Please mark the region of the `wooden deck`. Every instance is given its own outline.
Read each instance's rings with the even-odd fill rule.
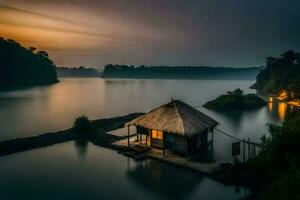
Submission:
[[[130,140],[130,146],[126,152],[121,152],[125,155],[134,158],[134,159],[139,158],[146,159],[148,158],[158,160],[160,161],[169,163],[177,166],[187,168],[194,171],[202,173],[207,175],[211,175],[221,170],[222,170],[222,166],[225,164],[229,164],[231,163],[221,162],[201,162],[193,160],[188,160],[183,156],[178,155],[168,151],[167,152],[165,156],[163,156],[163,150],[155,148],[145,147],[145,141],[136,141],[136,137],[131,137]],[[121,146],[125,148],[127,145],[127,139],[123,139],[112,144],[119,146]]]
[[[162,151],[163,150],[156,149],[152,149],[147,153],[148,157],[154,159],[172,164],[182,167],[186,168],[209,175],[210,175],[222,169],[221,165],[225,163],[222,162],[214,162],[206,163],[192,160],[188,160],[184,157],[168,152],[166,156],[163,156]]]

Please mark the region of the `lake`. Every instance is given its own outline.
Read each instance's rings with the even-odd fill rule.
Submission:
[[[272,104],[260,109],[246,112],[222,113],[204,109],[201,105],[227,91],[239,87],[247,92],[256,92],[248,88],[255,81],[243,80],[198,80],[120,79],[80,78],[63,78],[59,84],[49,86],[35,87],[27,89],[0,93],[0,140],[36,135],[44,132],[60,130],[71,127],[75,118],[83,114],[92,119],[117,116],[135,112],[146,112],[162,104],[169,102],[172,98],[181,100],[193,106],[212,117],[221,124],[217,128],[239,138],[248,138],[252,141],[259,141],[261,137],[267,130],[267,123],[280,123],[284,118],[287,107],[283,104]],[[222,195],[222,199],[237,199],[245,195],[246,190],[223,185],[208,178],[199,176],[165,164],[154,161],[136,162],[115,152],[88,144],[83,145],[70,142],[50,147],[16,154],[0,158],[0,199],[18,199],[33,196],[37,198],[50,199],[60,198],[73,199],[82,199],[87,196],[91,199],[107,198],[114,199],[122,198],[149,199],[181,198],[188,199],[202,198],[217,199]],[[214,143],[214,157],[218,160],[232,161],[231,150],[231,144],[235,140],[216,132]]]
[[[223,200],[227,200],[237,199],[246,195],[248,191],[242,188],[231,186],[226,186],[210,179],[179,168],[152,160],[137,162],[116,152],[89,144],[77,144],[73,142],[66,143],[0,158],[0,199],[42,199],[46,200],[59,199],[69,200],[94,199],[197,199],[201,198],[206,199],[218,199],[221,195]]]

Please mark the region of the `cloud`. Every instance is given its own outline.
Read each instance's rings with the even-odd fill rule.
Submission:
[[[82,59],[77,60],[84,60],[92,65],[110,63],[122,62],[130,64],[174,64],[193,65],[197,64],[227,66],[246,66],[263,64],[266,56],[276,55],[287,49],[300,50],[299,38],[300,32],[300,14],[299,9],[300,1],[290,0],[285,1],[275,0],[261,0],[243,1],[229,0],[225,1],[217,0],[206,1],[200,0],[165,0],[161,1],[145,0],[21,0],[0,0],[3,5],[0,9],[0,34],[18,39],[24,42],[48,49],[65,64],[73,62],[69,51],[88,51],[89,57],[82,53]],[[79,56],[74,53],[73,59]]]
[[[6,31],[2,30],[2,35],[4,32],[9,35],[8,32],[13,32],[15,35],[18,31],[18,29],[23,30],[19,33],[27,36],[28,37],[39,37],[41,33],[51,32],[51,33],[55,32],[56,35],[60,34],[73,35],[77,35],[83,37],[82,39],[86,40],[98,38],[98,40],[106,40],[111,42],[111,43],[123,45],[138,45],[131,41],[123,39],[118,38],[108,34],[103,34],[89,24],[71,20],[51,16],[28,11],[26,10],[0,5],[0,9],[1,13],[0,24],[5,27]],[[31,34],[33,30],[39,30],[39,34],[28,35],[25,31],[24,33],[25,27],[27,31],[31,29]],[[81,43],[77,40],[72,43]],[[13,30],[9,31],[11,26]]]

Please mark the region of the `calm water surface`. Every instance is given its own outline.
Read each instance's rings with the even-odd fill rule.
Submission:
[[[160,105],[170,101],[171,97],[182,100],[214,118],[220,123],[218,128],[240,138],[249,138],[253,141],[258,141],[267,129],[266,123],[279,123],[284,117],[287,108],[285,104],[270,104],[265,107],[254,111],[235,113],[221,113],[204,109],[201,105],[223,93],[238,87],[248,92],[256,92],[248,88],[255,81],[223,80],[168,80],[106,79],[88,78],[66,78],[58,84],[50,86],[36,87],[24,90],[0,93],[0,140],[30,136],[45,132],[68,128],[72,125],[74,118],[84,114],[93,119],[127,114],[133,112],[146,112]],[[52,199],[63,196],[67,198],[80,199],[89,195],[93,198],[118,198],[122,197],[161,198],[175,197],[189,199],[200,198],[219,199],[236,199],[244,195],[245,190],[222,185],[204,177],[199,177],[168,165],[158,163],[154,161],[136,162],[111,151],[90,145],[82,145],[70,143],[66,143],[47,148],[30,151],[0,158],[0,194],[4,197],[14,197],[35,195],[35,197],[48,197]],[[231,161],[231,145],[232,139],[220,134],[215,133],[214,153],[215,159]],[[168,190],[162,190],[167,184]]]
[[[98,199],[218,199],[221,197],[225,200],[237,199],[246,195],[247,191],[245,189],[232,186],[225,186],[208,178],[198,175],[182,169],[152,160],[137,162],[116,152],[89,144],[77,144],[73,142],[66,143],[4,157],[0,157],[0,199],[10,200],[15,199],[46,199],[44,200],[62,199],[67,200]]]

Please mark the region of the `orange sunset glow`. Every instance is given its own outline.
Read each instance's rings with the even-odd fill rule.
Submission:
[[[109,63],[119,63],[139,65],[203,65],[245,67],[262,65],[265,61],[262,55],[277,54],[286,48],[287,44],[297,44],[289,34],[280,30],[281,24],[275,26],[273,21],[280,17],[279,22],[287,26],[284,30],[294,29],[299,26],[291,25],[288,17],[281,19],[282,15],[269,16],[264,12],[266,6],[268,10],[277,10],[277,5],[264,5],[257,7],[255,3],[250,2],[246,4],[233,2],[216,4],[203,1],[196,2],[169,1],[153,1],[149,0],[143,1],[131,0],[127,1],[113,0],[109,1],[105,0],[0,0],[0,33],[3,38],[16,40],[26,46],[33,46],[47,51],[56,63],[63,66],[74,66],[83,65],[99,67]],[[268,31],[279,34],[271,38]],[[284,12],[289,13],[294,12],[286,8]],[[286,38],[284,45],[282,43],[282,38]],[[251,8],[256,11],[250,13]],[[294,30],[295,36],[298,30]],[[270,52],[270,49],[277,49]],[[254,38],[257,42],[253,43]]]
[[[66,62],[66,58],[70,53],[74,55],[80,52],[84,55],[88,54],[95,55],[95,53],[102,54],[120,53],[125,51],[136,51],[137,48],[150,48],[154,43],[159,41],[162,37],[159,30],[156,30],[150,27],[140,27],[144,32],[136,31],[137,25],[124,24],[114,17],[109,17],[104,14],[99,13],[95,14],[88,12],[88,8],[80,8],[79,6],[69,7],[62,6],[56,7],[57,6],[42,3],[35,6],[23,3],[23,1],[10,1],[0,5],[0,33],[2,37],[9,39],[13,39],[28,47],[31,46],[49,51],[55,60]],[[96,59],[88,57],[91,60]]]

